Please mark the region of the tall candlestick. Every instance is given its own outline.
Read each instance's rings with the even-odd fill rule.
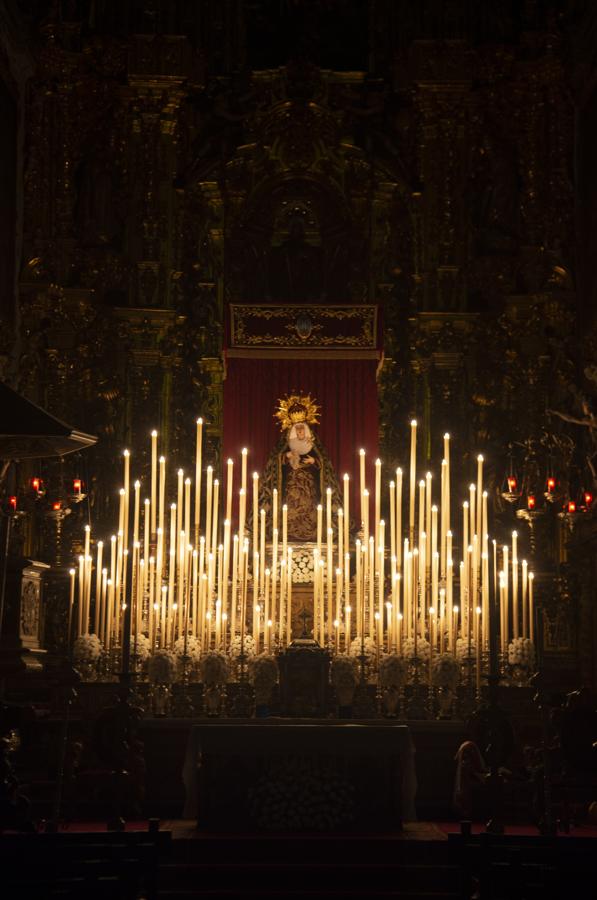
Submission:
[[[128,533],[129,525],[129,512],[130,490],[130,453],[128,449],[125,449],[123,453],[124,461],[124,498],[123,545],[124,549],[128,549],[128,545],[129,537]]]
[[[348,473],[343,475],[343,498],[344,520],[344,546],[347,551],[349,547],[350,510],[349,489],[350,481]]]
[[[252,506],[253,524],[253,546],[252,550],[253,554],[258,551],[259,546],[258,541],[259,516],[258,509],[259,477],[258,472],[253,472],[253,502]]]
[[[484,458],[482,454],[477,455],[477,477],[476,496],[477,500],[476,517],[476,532],[479,536],[479,540],[481,540],[482,534],[482,506],[483,484],[483,464]]]
[[[211,541],[212,552],[214,552],[218,543],[217,537],[218,533],[219,500],[219,480],[214,478],[213,487],[213,500],[212,523],[212,543]]]
[[[381,460],[376,458],[375,465],[375,526],[374,533],[376,545],[379,543],[379,526],[381,515]]]
[[[248,450],[246,447],[241,450],[241,488],[246,494],[247,486],[247,468]]]
[[[396,557],[396,538],[395,531],[396,527],[395,492],[395,483],[392,479],[389,485],[390,507],[390,551],[392,559]]]
[[[363,524],[364,518],[364,492],[366,488],[365,469],[365,450],[361,448],[359,452],[359,472],[360,476],[359,485],[360,509],[361,513],[361,525]]]
[[[234,465],[233,461],[230,457],[227,461],[227,470],[226,493],[226,513],[225,518],[231,521],[232,513],[232,502],[233,480],[233,471]]]
[[[528,564],[526,559],[522,559],[522,635],[524,638],[528,638],[528,600],[527,596],[528,580]]]
[[[534,574],[532,571],[528,573],[528,591],[529,613],[529,637],[532,642],[534,642],[535,631],[534,614],[534,596],[533,592],[534,584]]]
[[[154,429],[151,433],[151,490],[150,494],[151,504],[151,534],[155,535],[157,526],[157,440],[158,432]]]
[[[399,466],[396,470],[396,546],[397,568],[398,573],[402,571],[402,505],[403,475],[402,470]]]
[[[164,526],[165,506],[165,489],[166,467],[166,461],[164,456],[159,457],[159,497],[158,520],[158,528],[163,530]]]
[[[206,549],[206,557],[208,557],[212,546],[211,528],[213,508],[213,470],[212,466],[208,466],[206,472],[206,522],[205,527]]]
[[[518,593],[518,563],[517,532],[513,530],[512,535],[512,618],[513,636],[516,640],[519,636]]]
[[[194,510],[195,545],[199,544],[201,504],[201,490],[202,468],[202,438],[203,420],[200,416],[196,421],[196,439],[195,462],[195,487]]]
[[[183,529],[183,485],[184,473],[182,469],[178,469],[177,474],[177,511],[176,532],[178,536]]]
[[[191,478],[186,478],[184,483],[185,487],[184,498],[184,515],[183,520],[184,530],[188,541],[192,540],[190,529],[191,501]]]
[[[319,554],[321,557],[322,541],[323,519],[323,508],[320,503],[317,507],[317,531],[316,531],[317,549]]]
[[[287,588],[286,611],[286,645],[290,644],[292,628],[292,597],[293,575],[293,547],[287,547]],[[314,631],[315,629],[315,620],[314,622]]]
[[[263,507],[260,511],[260,570],[261,574],[260,589],[260,593],[263,594],[264,590],[265,568],[265,543],[266,521],[266,513]]]
[[[410,462],[410,482],[409,505],[409,538],[411,547],[414,543],[415,511],[415,496],[416,474],[416,451],[417,429],[417,422],[414,418],[411,422]]]
[[[94,626],[95,633],[100,638],[100,607],[102,568],[103,546],[103,541],[97,541],[96,574],[95,607]]]

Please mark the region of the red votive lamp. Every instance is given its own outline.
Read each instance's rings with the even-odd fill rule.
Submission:
[[[586,507],[589,509],[593,501],[593,497],[591,493],[589,492],[585,492],[584,495],[584,502]]]
[[[576,502],[574,501],[569,501],[567,505],[567,509],[568,513],[575,513],[576,511]]]
[[[52,502],[52,510],[54,511],[58,511],[61,509],[61,505],[62,505],[60,500],[59,500]]]
[[[33,477],[31,480],[31,486],[34,491],[38,494],[39,494],[41,487],[41,479],[38,477]]]
[[[548,493],[552,493],[555,489],[555,478],[551,476],[547,478],[547,489]]]
[[[535,495],[529,494],[527,498],[527,505],[529,510],[531,510],[535,509],[536,503]]]
[[[14,495],[9,497],[8,502],[9,508],[14,512],[16,512],[17,508],[17,496],[14,496]]]
[[[75,478],[73,481],[73,486],[74,492],[78,495],[82,494],[81,493],[82,483],[80,478]]]
[[[517,482],[515,477],[513,476],[508,476],[507,481],[508,485],[508,489],[510,493],[514,493],[516,490],[517,486]]]

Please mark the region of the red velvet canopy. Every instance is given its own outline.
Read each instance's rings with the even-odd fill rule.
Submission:
[[[353,487],[358,479],[358,452],[361,447],[367,451],[369,486],[373,484],[373,463],[378,451],[378,409],[376,379],[377,359],[295,359],[232,358],[227,361],[227,372],[224,384],[224,407],[223,458],[237,458],[245,445],[249,450],[249,472],[262,470],[271,451],[279,440],[280,430],[274,415],[278,399],[290,392],[308,392],[321,406],[320,422],[317,432],[328,453],[340,481],[345,472],[349,472]]]

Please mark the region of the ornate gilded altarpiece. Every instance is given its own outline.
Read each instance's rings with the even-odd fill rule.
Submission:
[[[51,498],[67,504],[72,477],[82,477],[97,519],[113,517],[116,459],[124,444],[144,452],[148,430],[158,427],[174,465],[191,440],[194,417],[201,410],[207,421],[207,459],[217,465],[222,425],[223,348],[228,320],[238,346],[250,346],[256,319],[269,309],[271,342],[289,325],[282,310],[300,305],[319,307],[318,318],[305,314],[295,340],[307,349],[312,334],[325,335],[327,308],[345,308],[347,342],[382,331],[383,359],[379,376],[382,454],[391,467],[406,458],[404,423],[415,413],[421,420],[425,456],[446,429],[459,436],[454,449],[476,447],[488,456],[491,499],[502,538],[516,524],[515,510],[502,497],[510,458],[521,478],[542,482],[550,466],[557,475],[562,500],[594,484],[585,460],[596,430],[572,425],[556,413],[582,414],[574,364],[574,283],[571,271],[573,187],[564,176],[573,152],[573,116],[558,36],[535,31],[515,43],[474,44],[460,37],[400,42],[385,34],[372,71],[335,72],[304,63],[258,72],[221,65],[208,77],[213,33],[203,47],[180,34],[113,36],[50,18],[39,28],[39,52],[27,99],[23,259],[20,293],[20,388],[58,415],[99,436],[98,447],[84,458],[42,465],[48,491],[21,530],[27,552],[52,561],[53,554],[69,555],[83,518],[82,505],[71,504],[57,548],[55,522],[44,515]],[[596,627],[588,598],[594,595],[594,575],[582,561],[575,571],[589,586],[577,592],[565,566],[569,546],[586,561],[586,546],[550,506],[524,539],[534,550],[547,612],[546,648],[560,667],[579,669],[594,679],[589,649]],[[22,466],[24,487],[34,469]]]

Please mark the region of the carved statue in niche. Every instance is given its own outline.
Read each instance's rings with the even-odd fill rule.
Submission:
[[[268,265],[269,294],[272,300],[279,302],[301,303],[318,302],[324,298],[323,264],[321,247],[313,245],[307,240],[303,218],[299,214],[290,219],[288,238],[277,247],[273,247],[270,251]]]

